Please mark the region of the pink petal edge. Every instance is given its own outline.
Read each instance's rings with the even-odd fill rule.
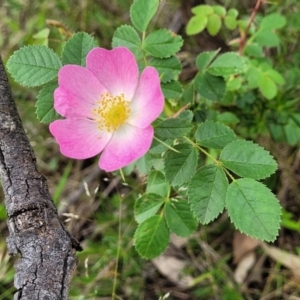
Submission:
[[[131,112],[129,120],[127,122],[130,124],[140,128],[144,128],[148,126],[160,115],[163,110],[164,106],[164,96],[161,89],[159,75],[156,69],[152,67],[146,67],[142,73],[139,81],[137,89],[133,98],[130,104]]]
[[[54,107],[57,112],[63,116],[68,117],[92,117],[92,110],[96,101],[100,99],[100,95],[106,92],[105,88],[100,83],[93,73],[84,67],[73,65],[66,65],[59,70],[58,77],[59,86],[54,93]]]
[[[51,134],[53,135],[60,146],[60,150],[62,154],[68,157],[76,159],[84,159],[92,157],[100,153],[107,144],[111,138],[112,134],[100,131],[97,126],[97,123],[86,119],[79,118],[77,119],[71,119],[57,120],[51,123],[49,127]]]
[[[129,164],[139,158],[143,156],[149,149],[151,145],[154,134],[154,131],[152,126],[142,129],[129,125],[125,125],[115,133],[112,138],[107,145],[103,151],[100,158],[99,165],[100,168],[108,172],[111,172],[119,169]]]
[[[88,69],[97,77],[100,82],[107,90],[111,95],[116,96],[124,93],[126,100],[130,101],[134,94],[137,86],[139,73],[137,63],[134,56],[127,48],[123,47],[118,47],[111,50],[109,50],[102,48],[95,48],[90,51],[87,56],[86,63]]]

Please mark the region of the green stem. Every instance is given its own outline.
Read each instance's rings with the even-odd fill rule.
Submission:
[[[237,180],[229,173],[229,172],[221,163],[221,166],[224,171],[227,175],[233,182]]]
[[[202,152],[208,157],[216,163],[214,164],[218,164],[219,165],[220,163],[221,162],[216,159],[205,150],[200,146],[189,139],[190,138],[184,137],[186,140],[196,148]]]
[[[220,166],[232,181],[234,181],[236,180],[223,165],[220,161],[216,159],[212,156],[205,150],[200,146],[189,139],[190,138],[184,137],[187,141],[202,152],[208,157],[212,160],[214,161],[214,163]]]
[[[121,298],[116,295],[117,280],[118,268],[119,259],[120,255],[121,241],[121,226],[122,208],[122,198],[121,196],[119,197],[120,201],[119,208],[118,233],[118,240],[117,251],[115,267],[113,284],[112,295],[112,300],[119,299]]]
[[[154,136],[154,139],[157,140],[157,141],[165,146],[169,149],[177,153],[181,153],[179,151],[167,144],[161,140]]]

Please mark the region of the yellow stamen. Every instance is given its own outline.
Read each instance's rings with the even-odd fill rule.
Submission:
[[[101,130],[105,130],[109,132],[115,131],[122,125],[123,125],[128,118],[130,114],[129,102],[125,98],[123,93],[117,96],[113,96],[108,93],[102,94],[100,100],[97,101],[97,107],[94,108],[93,111],[94,120],[98,123],[98,128]]]

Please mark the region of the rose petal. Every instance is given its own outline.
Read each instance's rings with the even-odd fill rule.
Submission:
[[[135,126],[140,128],[144,128],[148,126],[160,115],[163,110],[164,106],[164,97],[160,85],[160,80],[159,75],[156,69],[152,67],[146,67],[142,73],[140,78],[136,92],[130,104],[131,114],[130,112],[130,117],[127,122]]]
[[[108,172],[114,171],[123,167],[129,164],[144,155],[149,149],[151,145],[154,133],[152,126],[142,129],[129,125],[125,125],[121,128],[115,132],[112,138],[105,148],[101,155],[99,163],[100,168]]]
[[[93,72],[100,82],[108,91],[111,95],[116,96],[124,93],[126,99],[130,101],[133,96],[137,86],[139,73],[137,64],[134,56],[127,48],[123,47],[118,47],[111,50],[107,50],[102,48],[95,48],[90,51],[87,56],[86,63],[88,69]]]
[[[63,116],[68,117],[92,117],[91,112],[96,101],[100,99],[100,95],[106,92],[105,88],[100,83],[93,73],[84,67],[73,65],[66,65],[59,70],[58,77],[58,82],[59,86],[54,93],[54,107],[57,112]]]
[[[86,119],[79,118],[77,119],[71,119],[57,120],[50,124],[49,130],[56,139],[60,146],[60,150],[62,154],[68,157],[78,159],[84,159],[92,157],[101,152],[106,145],[109,141],[112,135],[111,133],[104,132],[100,131],[97,127],[97,123]]]

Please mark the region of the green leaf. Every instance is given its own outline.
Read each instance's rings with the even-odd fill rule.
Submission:
[[[86,64],[86,57],[87,55],[90,51],[91,50],[97,46],[97,44],[93,37],[92,37],[88,34],[84,32],[79,32],[75,34],[66,42],[62,52],[62,61],[64,65],[69,64],[73,64],[83,66],[87,65]]]
[[[180,152],[178,153],[171,150],[167,151],[165,158],[165,170],[166,178],[170,183],[171,185],[175,186],[179,186],[188,181],[192,176],[197,168],[198,154],[197,150],[193,146],[189,144],[179,144],[173,147]]]
[[[228,80],[230,81],[227,81],[226,86],[228,91],[236,91],[240,89],[242,85],[242,81],[241,80],[243,79],[239,78],[232,77]]]
[[[264,74],[263,74],[260,79],[259,84],[259,89],[263,96],[269,100],[273,99],[277,94],[278,89],[277,88],[276,84],[274,82],[268,75]]]
[[[194,116],[193,112],[189,110],[184,110],[186,111],[181,112],[179,116],[178,117],[183,120],[188,120],[186,121],[192,122]]]
[[[211,36],[213,36],[217,35],[221,28],[222,24],[221,17],[217,14],[213,14],[208,17],[207,26],[207,30]]]
[[[139,224],[143,222],[147,219],[151,217],[156,214],[159,209],[160,209],[164,202],[164,199],[156,194],[144,194],[135,202],[134,211],[135,219]]]
[[[163,83],[161,85],[162,91],[166,99],[175,99],[175,100],[179,99],[182,94],[182,87],[178,81],[169,81],[171,82]]]
[[[55,90],[58,86],[58,82],[51,82],[46,85],[43,88],[39,93],[37,97],[37,101],[35,107],[36,107],[36,111],[37,117],[40,122],[48,124],[52,122],[60,117],[58,113],[54,110],[54,97],[53,95]]]
[[[141,40],[136,30],[131,26],[127,25],[123,25],[118,28],[117,29],[114,33],[112,41],[112,46],[114,47],[123,46],[128,48],[135,56],[137,60],[141,59],[143,56],[142,49],[141,51],[142,45]]]
[[[179,74],[181,70],[181,64],[178,58],[174,56],[171,56],[173,57],[163,59],[157,58],[152,58],[149,63],[149,65],[155,67],[158,71],[162,82],[165,83],[175,79]]]
[[[49,82],[56,78],[59,70],[62,65],[60,60],[56,53],[51,49],[45,46],[35,45],[37,46],[27,46],[23,47],[14,53],[8,60],[7,65],[8,70],[16,82],[24,86],[31,87],[39,86]]]
[[[160,154],[168,150],[168,147],[165,145],[161,143],[155,139],[153,139],[150,150],[149,151],[150,153],[155,155],[156,154]],[[173,142],[173,139],[164,139],[163,142],[168,145],[171,146]]]
[[[233,125],[239,123],[240,119],[234,113],[230,112],[222,112],[224,113],[219,113],[217,116],[217,121],[218,121],[224,124],[231,124]]]
[[[146,193],[149,194],[156,194],[162,197],[167,197],[170,187],[164,176],[161,172],[157,171],[152,171],[148,176],[147,182]]]
[[[189,21],[187,25],[186,30],[187,35],[194,35],[199,33],[203,31],[205,28],[207,24],[208,19],[207,16],[203,15],[195,15],[197,16],[193,16]]]
[[[227,144],[235,140],[236,140],[236,136],[232,129],[220,123],[216,123],[212,121],[205,121],[207,122],[201,124],[198,128],[196,132],[196,141],[202,146],[208,147],[209,148],[220,149],[224,148]]]
[[[215,165],[210,164],[202,167],[197,171],[191,180],[188,189],[188,199],[195,217],[203,224],[206,224],[213,220],[223,211],[225,204],[225,199],[226,193],[228,186],[228,182],[223,170]]]
[[[162,216],[156,215],[149,218],[145,221],[139,225],[135,233],[134,238],[135,247],[138,253],[143,257],[147,259],[151,259],[161,254],[167,247],[169,243],[170,235],[169,230],[167,226],[166,221]]]
[[[198,6],[194,6],[191,10],[193,14],[200,15],[209,15],[213,13],[214,11],[212,6],[208,5],[196,5]]]
[[[250,141],[242,140],[236,140],[225,146],[220,155],[220,160],[225,167],[229,169],[236,174],[242,177],[246,177],[258,180],[265,178],[271,175],[277,169],[277,165],[275,161],[268,151],[256,144]]]
[[[224,76],[240,74],[244,72],[245,68],[245,63],[243,59],[237,53],[231,52],[227,52],[229,53],[222,54],[218,57],[213,62],[208,69],[208,72],[213,75],[218,76]]]
[[[287,22],[285,17],[283,15],[275,13],[273,13],[263,18],[260,24],[260,28],[272,30],[281,28],[285,26]]]
[[[280,42],[279,38],[276,33],[275,33],[270,30],[266,29],[266,30],[259,31],[255,37],[255,39],[254,39],[257,43],[258,44],[263,47],[275,47],[279,46]]]
[[[155,128],[155,133],[159,138],[168,139],[174,139],[185,135],[190,132],[193,128],[193,126],[189,121],[181,119],[182,118],[171,118],[165,120],[159,124]]]
[[[227,15],[230,16],[237,18],[235,17],[237,17],[239,13],[237,9],[233,8],[232,8],[228,10]]]
[[[232,30],[236,29],[237,25],[236,17],[228,15],[227,15],[224,20],[224,23],[227,28],[231,30]]]
[[[250,45],[246,45],[245,49],[245,53],[249,56],[251,56],[257,58],[261,58],[263,55],[263,50],[261,46],[257,44],[248,44]]]
[[[237,229],[246,234],[253,237],[270,242],[275,240],[280,226],[280,220],[281,208],[278,201],[269,189],[261,183],[249,178],[244,178],[236,180],[230,184],[226,196],[226,207],[231,220]]]
[[[256,88],[258,87],[263,74],[259,69],[253,66],[251,66],[248,70],[246,74],[246,78],[248,82],[249,87],[252,88]]]
[[[224,6],[218,5],[213,5],[212,7],[215,14],[220,15],[218,16],[224,17],[226,14],[226,8]]]
[[[285,80],[281,74],[275,70],[274,69],[270,69],[266,71],[265,70],[264,74],[270,77],[276,84],[283,85],[285,84]]]
[[[203,72],[209,65],[213,60],[219,52],[219,50],[215,50],[217,51],[205,52],[203,52],[198,55],[196,59],[196,65],[199,70]]]
[[[130,16],[132,23],[135,27],[137,29],[141,32],[145,32],[151,20],[155,14],[157,10],[159,4],[159,0],[134,0],[133,4],[131,5],[130,12]]]
[[[195,88],[200,95],[205,98],[212,101],[220,101],[223,97],[225,95],[226,89],[226,85],[225,81],[223,77],[220,77],[214,76],[208,73],[203,73],[205,74],[198,74],[195,79]]]
[[[155,57],[162,58],[166,58],[171,56],[177,53],[180,49],[183,43],[183,39],[178,35],[173,34],[171,31],[164,29],[159,29],[161,30],[154,31],[147,36],[144,42],[144,47],[143,49],[149,54]]]
[[[174,201],[167,202],[165,208],[165,213],[167,224],[171,231],[177,235],[183,237],[187,237],[195,231],[197,227],[197,222],[193,215],[193,213],[191,212],[189,203],[187,201],[183,201],[173,200]]]

